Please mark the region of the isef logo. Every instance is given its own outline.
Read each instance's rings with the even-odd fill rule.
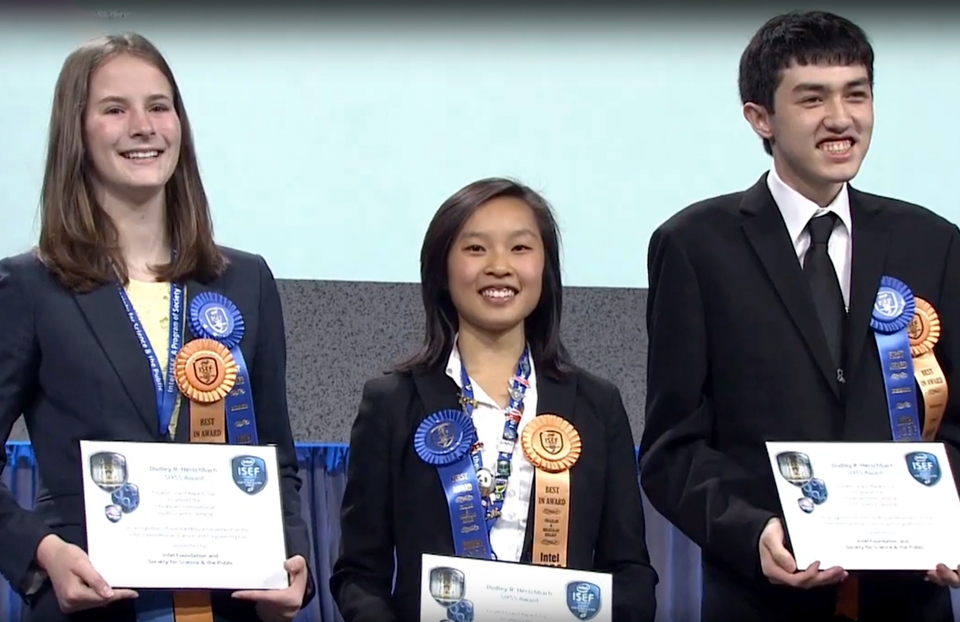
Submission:
[[[261,491],[265,486],[267,479],[266,466],[264,460],[258,457],[250,456],[239,456],[232,459],[231,470],[234,482],[242,491],[248,494],[253,495]]]
[[[567,606],[571,613],[579,620],[589,620],[597,615],[601,606],[601,596],[600,589],[597,585],[583,581],[570,582],[567,586]]]

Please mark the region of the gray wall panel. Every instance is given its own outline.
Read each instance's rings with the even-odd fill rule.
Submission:
[[[347,441],[364,382],[418,346],[423,323],[419,284],[334,281],[280,280],[278,284],[284,305],[288,351],[288,388],[290,413],[296,441]],[[564,339],[578,364],[620,386],[637,443],[642,430],[647,340],[644,322],[647,290],[611,288],[566,288],[563,328]],[[16,423],[12,439],[27,438],[22,422]]]

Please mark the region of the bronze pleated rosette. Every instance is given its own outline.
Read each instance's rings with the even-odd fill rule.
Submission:
[[[528,460],[538,469],[551,473],[556,473],[569,470],[578,460],[581,450],[581,438],[574,426],[564,419],[554,414],[540,414],[534,418],[525,426],[521,436],[521,446]]]
[[[221,400],[229,394],[236,381],[238,367],[229,350],[222,344],[212,339],[201,338],[190,341],[181,348],[175,360],[174,371],[179,390],[191,401],[203,404],[210,404]]]

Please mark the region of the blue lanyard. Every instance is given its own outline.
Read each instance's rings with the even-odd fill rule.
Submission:
[[[524,347],[509,389],[509,401],[506,409],[503,435],[498,447],[498,455],[494,472],[483,467],[480,443],[471,453],[471,458],[478,477],[482,498],[482,505],[486,513],[485,519],[488,531],[492,528],[501,512],[508,481],[511,474],[511,461],[518,435],[517,431],[522,415],[521,409],[527,388],[530,386],[529,379],[531,371],[528,348]],[[461,362],[461,401],[466,414],[471,417],[477,403],[474,397],[474,391],[465,367]]]
[[[135,333],[148,360],[155,387],[159,435],[166,436],[176,402],[178,393],[174,371],[175,358],[181,347],[182,333],[182,318],[184,289],[174,283],[170,284],[170,294],[168,352],[168,363],[165,376],[160,367],[159,361],[128,296],[123,287],[119,288],[120,296]]]

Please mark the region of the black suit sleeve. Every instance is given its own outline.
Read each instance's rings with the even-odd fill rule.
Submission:
[[[648,292],[647,325],[649,337],[647,372],[646,417],[640,452],[641,483],[652,505],[711,557],[724,560],[748,579],[760,578],[758,543],[763,527],[776,513],[761,508],[757,499],[757,477],[711,446],[715,423],[711,405],[708,366],[723,362],[709,360],[706,309],[694,268],[681,244],[662,228],[653,233],[648,252]]]
[[[0,262],[0,438],[6,443],[15,422],[32,401],[37,390],[39,362],[39,348],[34,330],[32,300],[27,283],[20,282],[19,275],[8,259]],[[53,533],[35,514],[22,508],[10,490],[0,484],[0,572],[21,596],[36,588],[35,581],[38,569],[35,564],[35,555],[38,544],[46,536]],[[0,472],[5,467],[6,453],[0,450]]]
[[[288,414],[286,379],[286,345],[282,304],[273,274],[262,257],[258,257],[260,289],[259,323],[255,357],[251,370],[251,383],[260,445],[276,445],[279,471],[287,553],[289,558],[299,554],[310,564],[310,545],[308,529],[301,513],[300,490],[302,483],[298,473],[298,461]],[[314,597],[316,586],[308,564],[308,584],[304,596],[303,606]]]
[[[371,381],[364,386],[358,413],[351,431],[347,480],[342,502],[341,523],[341,550],[330,581],[331,591],[345,622],[390,622],[398,619],[391,603],[392,584],[395,566],[394,561],[393,521],[390,484],[390,448],[387,421],[393,400]]]
[[[628,417],[619,391],[615,389],[612,398],[602,411],[608,415],[607,436],[607,467],[603,508],[595,557],[595,570],[613,573],[613,620],[626,622],[653,622],[656,614],[656,594],[657,574],[651,564],[646,544],[644,511],[637,476],[634,441]]]
[[[935,355],[943,370],[948,389],[948,400],[938,432],[935,439],[944,443],[950,462],[955,481],[960,488],[960,231],[954,226],[946,256],[940,290],[940,297],[937,311],[941,319],[941,336],[935,348]],[[944,560],[949,567],[951,560]]]

